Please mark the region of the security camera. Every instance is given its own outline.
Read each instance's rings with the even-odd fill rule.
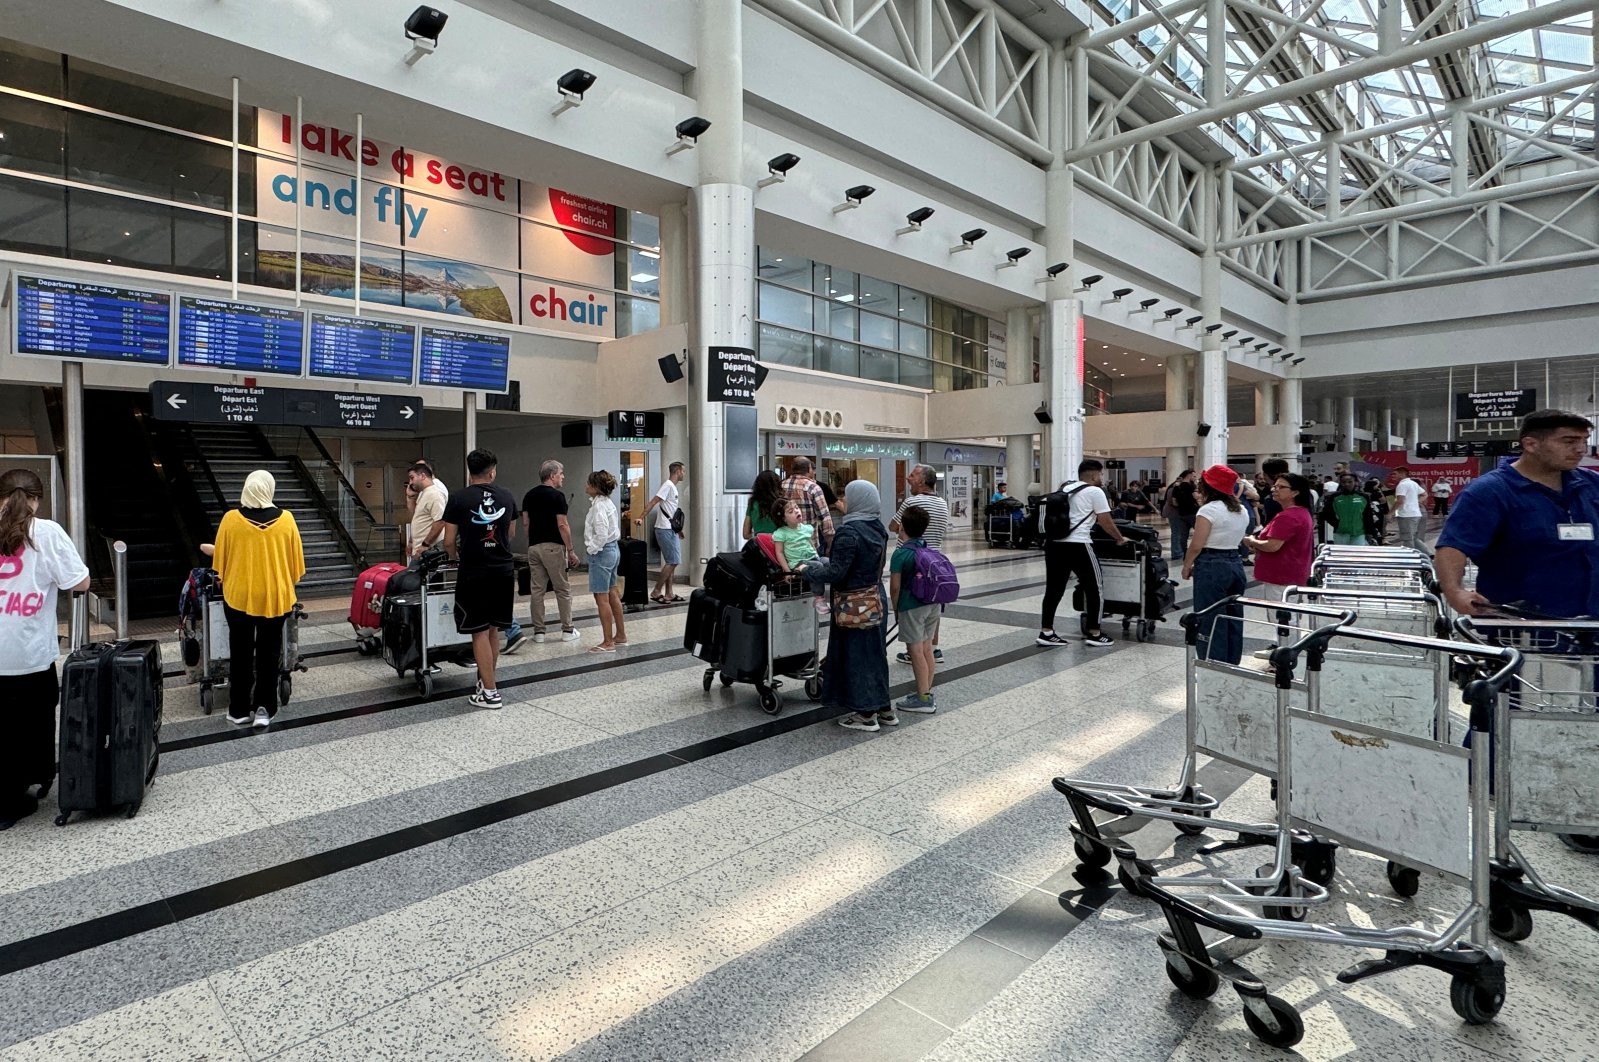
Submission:
[[[987,230],[982,228],[975,228],[963,232],[960,237],[962,243],[951,248],[950,253],[957,253],[969,250],[980,240],[987,235]]]
[[[1023,258],[1030,254],[1031,249],[1026,247],[1020,247],[1006,252],[1006,261],[1000,264],[996,267],[1001,269],[1017,266]]]
[[[874,187],[862,184],[846,189],[844,202],[832,208],[835,214],[857,208],[863,200],[871,196],[875,191]]]
[[[758,187],[762,188],[785,181],[787,173],[799,163],[801,157],[793,153],[783,153],[769,160],[768,164],[769,176],[758,181]]]
[[[698,116],[693,116],[678,123],[675,127],[677,141],[667,149],[666,154],[672,155],[682,151],[692,149],[699,139],[712,125],[711,120]]]
[[[1131,294],[1134,290],[1131,286],[1126,288],[1116,289],[1112,291],[1112,302],[1118,302],[1126,296]]]
[[[1087,291],[1096,284],[1104,279],[1103,275],[1090,275],[1092,276],[1082,278],[1078,287],[1074,289],[1074,293],[1081,293]]]
[[[924,206],[911,211],[906,215],[907,225],[896,229],[896,235],[903,235],[921,230],[922,224],[935,214],[934,208]]]
[[[567,110],[581,105],[584,95],[597,79],[595,74],[580,69],[573,69],[560,77],[557,81],[557,86],[561,99],[551,111],[552,116],[559,116]]]

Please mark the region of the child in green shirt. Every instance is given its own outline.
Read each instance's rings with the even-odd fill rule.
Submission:
[[[803,523],[799,504],[793,500],[783,503],[782,524],[771,535],[777,547],[779,567],[785,572],[799,571],[806,562],[817,558],[819,554],[815,544],[815,533],[811,524]],[[816,612],[826,615],[828,607],[824,597],[819,592],[816,599]]]
[[[907,506],[900,515],[900,544],[890,559],[890,593],[894,603],[899,634],[910,658],[917,689],[893,705],[897,710],[930,715],[937,710],[932,690],[934,669],[933,640],[937,633],[942,611],[941,607],[923,603],[912,594],[911,586],[916,573],[916,552],[927,547],[923,538],[929,522],[928,510],[918,506]]]

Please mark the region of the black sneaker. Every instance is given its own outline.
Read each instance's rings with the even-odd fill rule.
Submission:
[[[1090,647],[1107,647],[1115,644],[1113,640],[1101,632],[1099,634],[1087,635],[1083,637],[1083,644]]]
[[[1053,631],[1042,631],[1035,637],[1035,644],[1050,647],[1055,647],[1068,644],[1068,640],[1060,636]]]
[[[944,661],[944,657],[941,649],[935,648],[933,652],[934,664],[942,664]]]
[[[901,663],[910,664],[912,661],[910,655],[907,651],[902,651],[896,655],[896,660]]]

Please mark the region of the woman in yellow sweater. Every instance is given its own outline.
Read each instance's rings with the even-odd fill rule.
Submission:
[[[221,579],[231,645],[229,722],[242,727],[252,723],[265,728],[278,709],[277,690],[285,620],[296,600],[295,586],[305,573],[303,546],[294,516],[274,505],[275,479],[268,471],[256,470],[246,478],[238,509],[225,513],[216,534],[213,564]]]

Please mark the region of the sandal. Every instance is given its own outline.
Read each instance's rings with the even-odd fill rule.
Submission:
[[[664,598],[662,603],[680,603],[685,601],[686,599],[680,596],[675,595],[668,600]]]
[[[592,654],[615,653],[614,647],[609,647],[602,645],[596,645],[588,648],[587,652]]]

